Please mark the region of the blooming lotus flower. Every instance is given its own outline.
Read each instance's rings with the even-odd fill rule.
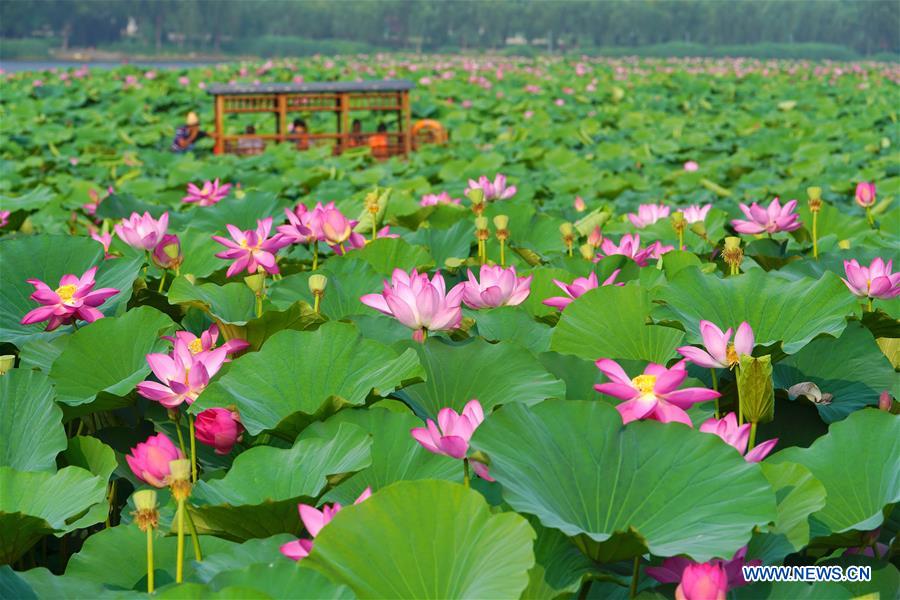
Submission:
[[[216,257],[224,259],[235,259],[225,275],[230,277],[245,270],[250,274],[254,274],[261,269],[271,274],[280,273],[275,257],[277,251],[289,243],[278,234],[270,238],[268,237],[272,226],[272,217],[257,221],[257,230],[242,231],[230,223],[226,227],[233,240],[218,236],[212,236],[212,239],[227,247],[227,250],[216,254]]]
[[[194,183],[188,183],[187,188],[187,195],[181,200],[185,203],[195,203],[205,207],[211,206],[216,204],[227,196],[231,188],[231,184],[225,184],[221,185],[217,177],[214,181],[206,181],[200,189]]]
[[[8,223],[9,217],[11,213],[11,212],[7,210],[8,211],[0,211],[0,228],[5,227]]]
[[[878,256],[870,263],[869,267],[862,267],[856,260],[844,261],[845,274],[847,278],[841,278],[850,291],[856,296],[863,298],[872,298],[889,299],[900,295],[900,272],[892,274],[892,259],[885,262]]]
[[[215,447],[215,454],[228,455],[236,443],[242,439],[242,434],[244,430],[237,412],[224,408],[214,407],[201,412],[196,416],[195,427],[196,439],[202,443]]]
[[[340,246],[329,246],[336,254],[340,256],[352,249],[357,249],[365,247],[369,240],[360,233],[355,231],[350,234],[348,241],[343,250]],[[399,238],[399,235],[390,233],[390,226],[386,226],[377,231],[375,239],[388,238]],[[345,247],[349,244],[349,248]]]
[[[696,172],[699,168],[699,164],[692,160],[684,163],[683,167],[685,171],[690,172]]]
[[[31,294],[30,298],[40,303],[41,307],[29,311],[21,320],[21,324],[28,325],[48,320],[46,331],[53,331],[61,325],[71,324],[80,319],[90,323],[104,317],[102,313],[97,309],[105,300],[120,292],[116,288],[104,288],[94,290],[96,267],[92,267],[79,278],[72,274],[65,275],[60,279],[59,286],[54,290],[38,279],[28,279],[27,282],[35,287],[35,291]]]
[[[600,252],[597,258],[602,258],[614,255],[623,255],[632,258],[638,265],[642,267],[647,265],[649,259],[657,259],[664,254],[674,249],[674,246],[664,246],[658,240],[645,248],[640,248],[640,235],[626,234],[622,236],[618,245],[609,238],[604,238],[601,244]]]
[[[173,234],[165,234],[156,246],[151,254],[151,258],[156,265],[163,269],[175,269],[179,268],[184,259],[181,249],[180,241],[177,235]]]
[[[869,208],[875,204],[876,198],[876,188],[874,183],[860,182],[857,186],[855,192],[855,198],[858,205],[864,208]]]
[[[439,194],[424,194],[419,203],[422,206],[432,206],[440,204],[460,204],[460,198],[452,198],[448,192],[444,191]]]
[[[352,221],[346,218],[340,210],[333,208],[322,209],[321,215],[321,220],[322,232],[324,236],[324,241],[332,245],[339,245],[348,240],[357,221]]]
[[[427,420],[425,428],[413,428],[410,432],[413,438],[417,441],[427,450],[432,453],[445,455],[457,459],[462,459],[466,457],[471,437],[475,430],[484,420],[483,410],[478,400],[474,398],[465,405],[461,414],[457,413],[451,408],[443,408],[438,413],[438,425],[431,419]],[[487,465],[477,461],[471,461],[472,469],[482,478],[488,481],[495,481],[489,476]]]
[[[312,538],[315,538],[322,528],[326,526],[342,508],[341,504],[335,502],[332,506],[324,505],[321,511],[312,506],[304,504],[298,504],[300,517],[306,529]],[[307,556],[312,548],[314,542],[310,539],[300,539],[281,545],[280,551],[289,558],[298,561]],[[358,505],[371,496],[371,488],[367,487],[355,501],[353,505]]]
[[[294,244],[309,244],[319,239],[318,233],[313,230],[312,225],[313,213],[307,209],[305,205],[301,203],[296,206],[294,210],[289,209],[285,209],[285,213],[288,219],[289,223],[278,227],[277,230],[284,240]]]
[[[705,350],[691,346],[684,346],[677,349],[684,357],[699,366],[709,368],[731,368],[738,364],[741,355],[751,355],[754,345],[754,334],[748,322],[742,322],[737,329],[733,343],[731,343],[732,329],[730,328],[724,332],[714,324],[702,319],[699,324]]]
[[[588,291],[598,287],[598,278],[596,273],[592,272],[587,279],[582,277],[577,278],[570,284],[554,279],[553,281],[567,296],[558,296],[545,299],[542,303],[548,306],[563,310],[573,301]],[[621,269],[616,269],[611,274],[602,284],[603,286],[612,285],[623,286],[625,283],[616,283],[615,280]]]
[[[639,205],[637,214],[633,213],[627,214],[628,218],[634,225],[640,229],[644,228],[655,223],[660,219],[668,217],[670,213],[670,208],[662,204],[643,204]]]
[[[712,207],[712,204],[707,204],[702,207],[698,205],[692,205],[683,210],[684,217],[687,223],[703,222]]]
[[[119,238],[133,248],[152,251],[166,233],[168,222],[168,212],[162,214],[157,221],[147,211],[143,215],[133,212],[130,217],[115,225],[114,229]]]
[[[688,376],[682,360],[668,370],[662,365],[651,363],[645,368],[644,373],[632,379],[628,377],[620,365],[611,359],[599,359],[595,365],[610,379],[609,383],[598,384],[594,386],[597,391],[626,401],[616,406],[625,424],[635,420],[649,419],[664,422],[681,422],[691,427],[692,423],[685,410],[697,403],[712,400],[721,396],[718,392],[704,388],[693,388],[677,389]]]
[[[471,270],[468,270],[468,281],[463,283],[463,302],[471,308],[478,309],[505,306],[514,306],[522,303],[529,295],[532,276],[522,277],[517,277],[515,267],[504,268],[499,266],[481,265],[479,277],[480,281],[476,279]]]
[[[700,431],[716,435],[738,451],[744,457],[747,462],[760,462],[769,454],[777,443],[777,438],[765,441],[747,452],[751,426],[750,422],[738,427],[736,415],[732,412],[721,419],[710,418],[700,426]]]
[[[736,552],[733,558],[728,561],[716,559],[707,564],[720,567],[725,573],[729,590],[746,585],[746,581],[743,576],[742,567],[746,565],[761,565],[762,561],[758,559],[746,561],[747,546],[745,546]],[[687,568],[699,564],[689,559],[682,557],[672,557],[664,560],[661,566],[655,567],[647,567],[645,573],[661,583],[673,583],[682,581]],[[717,596],[708,596],[713,599]]]
[[[146,354],[146,359],[153,373],[160,382],[144,381],[137,385],[137,391],[141,396],[160,403],[167,408],[175,408],[183,403],[192,404],[209,383],[210,378],[218,372],[226,357],[228,349],[224,346],[209,352],[193,354],[186,344],[176,339],[172,355],[157,353]]]
[[[158,488],[166,487],[170,476],[169,463],[174,460],[183,459],[184,455],[180,451],[165,434],[161,433],[151,436],[144,442],[131,449],[130,454],[126,455],[126,460],[131,470],[138,479]]]
[[[492,183],[487,176],[482,175],[477,182],[469,178],[467,191],[470,189],[480,188],[483,192],[485,201],[496,200],[502,200],[510,198],[515,195],[517,188],[513,186],[506,187],[506,176],[498,173]]]
[[[175,332],[175,337],[165,336],[162,337],[174,344],[180,342],[185,345],[192,355],[201,355],[212,352],[216,348],[216,344],[219,334],[219,330],[217,325],[213,324],[205,331],[199,337],[188,331],[181,331]],[[233,339],[225,342],[221,347],[225,349],[227,355],[231,355],[242,351],[249,347],[249,343],[241,339]],[[223,362],[229,362],[228,358]]]
[[[740,204],[740,208],[748,220],[733,219],[731,223],[737,233],[752,234],[786,232],[793,231],[801,227],[798,214],[793,212],[797,204],[796,200],[789,201],[782,207],[778,198],[774,198],[766,209],[754,202],[749,208],[744,204]]]
[[[361,302],[383,313],[396,318],[404,325],[414,330],[413,338],[422,341],[428,331],[456,329],[459,325],[462,317],[460,305],[463,292],[462,284],[456,286],[447,293],[443,276],[438,271],[430,282],[426,273],[418,273],[415,269],[409,274],[400,269],[394,269],[390,282],[385,281],[382,294],[368,294],[361,297]]]
[[[91,238],[101,244],[104,250],[104,258],[110,258],[109,250],[112,240],[112,235],[108,232],[100,234],[95,230],[90,232]]]

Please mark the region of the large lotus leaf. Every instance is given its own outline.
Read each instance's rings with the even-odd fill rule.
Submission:
[[[356,597],[346,585],[336,584],[315,570],[282,556],[268,564],[254,564],[248,567],[224,572],[215,578],[209,586],[216,590],[221,590],[229,588],[244,588],[262,592],[266,598],[280,599],[289,598],[314,598],[318,600],[351,600]]]
[[[17,559],[44,535],[68,531],[74,528],[72,522],[77,519],[94,505],[106,501],[106,481],[79,467],[67,467],[54,474],[43,472],[20,472],[8,467],[0,467],[0,564],[9,563]],[[94,520],[91,524],[78,522],[81,527],[98,522]]]
[[[774,379],[776,387],[787,389],[800,382],[814,382],[822,392],[833,395],[830,404],[815,404],[824,422],[830,423],[842,419],[852,412],[869,405],[877,405],[879,394],[884,390],[890,391],[894,397],[900,397],[900,379],[868,330],[857,322],[850,322],[839,339],[824,337],[815,339],[797,353],[774,365]]]
[[[334,259],[327,261],[319,271],[328,278],[326,290],[320,306],[320,312],[335,320],[351,315],[372,313],[359,299],[363,295],[381,290],[384,277],[376,272],[367,262],[353,258],[351,254],[347,259]],[[305,272],[285,277],[281,280],[272,284],[270,298],[275,307],[283,308],[301,299],[312,305],[314,299],[309,290],[308,281],[313,272]]]
[[[737,600],[808,600],[850,600],[858,597],[853,594],[840,583],[826,582],[817,582],[812,584],[796,581],[794,582],[779,582],[773,583],[767,582],[748,585],[736,589],[734,595]]]
[[[76,436],[69,439],[67,448],[63,455],[65,462],[68,466],[76,466],[87,470],[107,481],[118,465],[114,449],[94,437],[88,436]]]
[[[476,321],[479,335],[490,341],[505,341],[520,345],[527,348],[535,354],[547,351],[549,347],[552,330],[548,325],[535,321],[524,311],[516,307],[505,306],[487,310],[475,311],[471,313]]]
[[[73,334],[60,355],[53,364],[49,376],[56,387],[59,402],[70,405],[89,404],[100,391],[123,397],[148,375],[150,369],[146,361],[146,354],[163,350],[168,344],[159,337],[170,333],[175,325],[168,316],[151,307],[143,306],[129,311],[119,317],[101,319],[82,328]]]
[[[487,413],[496,405],[509,402],[536,403],[551,397],[561,398],[565,396],[565,384],[545,370],[540,363],[531,353],[516,345],[503,342],[491,344],[477,338],[464,344],[453,344],[432,338],[425,344],[408,343],[415,346],[426,374],[426,381],[405,388],[398,393],[420,417],[434,419],[441,408],[450,407],[460,411],[470,399],[478,399]]]
[[[215,254],[224,250],[223,246],[214,241],[209,233],[190,228],[178,234],[184,259],[184,261],[180,267],[180,273],[193,275],[195,277],[205,277],[218,270],[226,267],[228,262],[216,257]]]
[[[17,197],[13,197],[4,195],[0,195],[0,210],[14,212],[20,210],[32,210],[40,208],[54,199],[55,195],[52,190],[44,186],[40,186],[33,189],[27,193]]]
[[[0,241],[0,271],[3,275],[3,283],[0,287],[0,340],[20,346],[30,339],[60,335],[55,332],[47,334],[43,333],[47,324],[21,325],[20,321],[27,312],[40,306],[28,297],[35,289],[26,279],[38,279],[55,289],[64,274],[74,274],[80,277],[90,267],[98,265],[95,289],[106,287],[118,288],[121,292],[109,299],[99,308],[105,314],[110,315],[127,303],[131,295],[132,285],[138,274],[143,257],[133,254],[113,260],[103,261],[103,246],[88,237],[45,235],[33,235]]]
[[[783,351],[789,354],[795,353],[823,332],[835,337],[840,336],[846,325],[845,317],[859,311],[857,302],[837,276],[828,272],[818,280],[808,279],[784,278],[776,273],[755,269],[737,277],[722,278],[704,274],[698,268],[685,268],[676,275],[660,294],[660,299],[667,303],[654,316],[681,321],[687,332],[687,341],[700,344],[699,321],[704,318],[723,328],[736,327],[745,320],[753,327],[756,344],[768,346],[781,342]]]
[[[399,482],[381,490],[359,505],[344,508],[316,537],[313,551],[303,564],[323,573],[335,582],[346,584],[360,598],[401,598],[424,599],[477,598],[518,598],[528,583],[528,570],[535,564],[531,545],[535,534],[523,517],[513,513],[493,514],[481,494],[455,483],[431,480]]]
[[[85,581],[74,577],[60,576],[55,575],[45,568],[36,568],[23,572],[15,572],[8,566],[2,566],[0,570],[0,598],[5,598],[19,600],[36,600],[40,598],[52,598],[56,600],[80,600],[86,598],[122,598],[121,592],[117,593],[107,589],[101,584],[97,582]]]
[[[201,480],[196,484],[192,497],[195,507],[191,509],[198,531],[214,533],[222,537],[241,540],[257,537],[265,537],[279,533],[300,531],[296,505],[301,498],[310,499],[318,496],[326,484],[326,476],[352,473],[369,466],[371,440],[363,430],[350,424],[343,424],[332,438],[299,439],[289,450],[260,445],[242,453],[237,457],[225,477],[209,481]]]
[[[133,524],[104,529],[88,537],[80,551],[72,556],[64,574],[83,581],[101,583],[108,587],[146,592],[147,565],[146,560],[146,534]],[[175,579],[177,540],[176,536],[162,536],[155,532],[154,549],[154,564],[155,584],[160,587]],[[203,553],[210,554],[226,552],[237,545],[232,542],[210,536],[199,536]],[[184,575],[186,579],[192,578],[196,564],[191,558],[190,539],[185,539]]]
[[[637,286],[630,285],[625,287],[604,286],[586,293],[567,306],[552,335],[550,349],[561,354],[572,354],[590,360],[603,358],[645,360],[663,364],[673,356],[683,337],[683,333],[675,329],[647,323],[652,308],[649,293]]]
[[[289,534],[280,534],[269,538],[251,539],[238,545],[232,545],[226,551],[212,554],[205,552],[203,561],[196,564],[194,578],[205,583],[210,582],[220,574],[231,571],[238,571],[250,565],[261,564],[269,564],[279,561],[284,557],[280,551],[280,546],[296,537]]]
[[[469,256],[471,246],[475,243],[474,232],[474,225],[471,220],[465,219],[457,222],[447,228],[428,227],[419,229],[414,233],[406,238],[409,242],[428,248],[438,268],[444,268],[448,258],[464,259]]]
[[[810,535],[809,516],[824,507],[826,502],[826,491],[822,483],[817,480],[807,468],[797,463],[762,463],[763,473],[769,481],[778,498],[777,515],[771,533],[777,535],[784,535],[796,551],[809,543]]]
[[[376,272],[387,277],[397,268],[407,271],[414,269],[422,270],[434,265],[434,260],[428,250],[420,246],[414,246],[400,238],[380,238],[371,242],[361,249],[354,250],[346,255],[347,259],[360,259],[370,264]]]
[[[718,438],[677,424],[638,422],[624,426],[616,409],[606,404],[583,401],[548,401],[533,407],[510,403],[487,418],[475,433],[472,445],[489,456],[491,475],[503,485],[504,499],[517,511],[536,515],[544,525],[600,543],[627,534],[632,540],[612,540],[613,547],[597,550],[609,558],[624,558],[648,551],[659,556],[686,554],[699,561],[730,556],[748,541],[753,528],[767,523],[775,518],[775,498],[758,465],[748,463]]]
[[[168,301],[172,304],[183,304],[200,308],[218,320],[227,324],[244,325],[256,316],[255,309],[256,299],[254,293],[243,282],[233,282],[220,286],[213,283],[199,284],[192,284],[183,276],[173,281],[168,291]]]
[[[303,436],[310,434],[328,438],[344,423],[351,423],[362,428],[372,437],[371,466],[347,478],[325,495],[324,501],[350,505],[367,486],[376,491],[399,480],[446,479],[461,482],[463,477],[462,463],[458,460],[426,451],[409,433],[412,428],[424,426],[420,420],[410,413],[401,403],[404,412],[399,412],[379,405],[365,410],[342,410],[323,424],[314,424],[303,432]]]
[[[274,427],[297,412],[305,416],[321,415],[335,410],[346,404],[361,405],[372,390],[377,395],[386,395],[408,380],[421,376],[422,370],[415,352],[407,349],[401,355],[381,343],[360,337],[358,330],[351,324],[330,321],[314,331],[281,331],[267,340],[260,351],[247,354],[234,361],[227,373],[208,387],[192,407],[194,412],[213,406],[237,405],[244,425],[252,435]]]
[[[846,419],[832,424],[827,435],[819,438],[808,448],[792,447],[779,452],[768,459],[772,463],[788,462],[801,464],[810,470],[825,488],[827,494],[825,507],[814,513],[813,518],[835,533],[853,530],[862,531],[876,529],[883,521],[883,508],[900,500],[900,470],[896,469],[900,461],[900,419],[889,413],[865,408],[850,414]],[[873,449],[877,450],[877,460],[873,460]]]
[[[529,573],[529,584],[521,598],[534,599],[545,599],[549,600],[577,592],[584,576],[592,571],[594,567],[592,561],[583,554],[568,537],[558,530],[543,527],[536,518],[530,516],[529,521],[537,536],[534,545],[536,563]]]
[[[244,198],[238,199],[233,194],[211,207],[194,207],[193,210],[177,216],[176,221],[181,218],[193,228],[227,237],[225,224],[232,224],[243,230],[256,228],[258,220],[274,215],[277,222],[277,198],[272,193],[248,192]]]
[[[48,378],[42,372],[23,369],[13,369],[0,378],[0,447],[0,466],[8,466],[20,471],[54,471],[56,467],[55,456],[66,447],[66,435],[62,424],[63,412],[54,402],[55,393]]]

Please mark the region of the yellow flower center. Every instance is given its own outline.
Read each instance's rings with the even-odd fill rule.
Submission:
[[[734,344],[728,343],[726,351],[726,359],[731,367],[739,363],[740,361],[738,353],[735,349]]]
[[[202,340],[199,338],[194,339],[188,346],[189,350],[190,350],[191,354],[197,354],[202,351]]]
[[[71,301],[74,295],[77,290],[77,286],[71,284],[60,286],[55,291],[60,298],[62,302],[67,303]]]
[[[240,241],[240,247],[244,249],[247,249],[248,247],[247,241],[245,239]]]
[[[642,374],[632,379],[633,386],[640,391],[642,395],[648,394],[652,393],[658,376],[647,374]]]

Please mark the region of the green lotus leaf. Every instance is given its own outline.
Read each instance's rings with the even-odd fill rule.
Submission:
[[[39,209],[53,200],[56,196],[52,190],[44,186],[40,186],[33,189],[27,193],[17,197],[13,197],[4,195],[0,195],[0,210],[14,212],[20,210],[32,210]]]
[[[827,273],[817,280],[784,278],[775,273],[755,269],[737,277],[722,278],[704,274],[698,269],[688,267],[679,272],[660,293],[660,299],[666,304],[655,312],[655,318],[679,320],[685,327],[687,342],[700,343],[699,323],[701,319],[711,321],[721,328],[736,327],[745,320],[753,328],[756,345],[770,346],[781,342],[783,352],[790,354],[797,352],[817,336],[824,333],[838,338],[846,326],[846,317],[859,311],[856,301],[836,275]]]
[[[239,571],[251,565],[262,564],[272,564],[285,558],[280,551],[280,545],[297,538],[289,534],[280,534],[272,537],[257,539],[251,539],[238,545],[229,546],[224,552],[204,554],[204,560],[195,564],[194,578],[201,582],[208,583],[221,574],[233,571]]]
[[[475,598],[518,598],[528,583],[528,570],[535,564],[531,545],[535,535],[525,518],[513,513],[493,514],[481,495],[458,484],[444,481],[424,480],[396,483],[381,490],[362,503],[344,508],[316,537],[313,552],[302,562],[336,582],[347,585],[359,598],[410,598],[420,599]],[[454,515],[454,518],[434,518],[434,515]]]
[[[543,525],[580,538],[583,548],[607,561],[632,557],[647,551],[659,556],[688,555],[701,562],[714,557],[730,557],[749,540],[752,529],[775,518],[775,497],[757,465],[748,463],[717,437],[677,425],[641,421],[624,426],[616,409],[600,402],[574,401],[547,401],[535,406],[511,403],[488,417],[476,431],[471,445],[489,455],[491,475],[502,484],[505,501],[520,512],[536,515]]]
[[[62,424],[63,416],[62,410],[54,403],[55,392],[48,378],[41,372],[23,369],[14,369],[0,377],[0,459],[0,465],[23,471],[56,471],[56,455],[66,447],[66,435]]]
[[[326,276],[328,280],[324,296],[321,300],[320,307],[321,312],[333,320],[342,319],[350,315],[367,314],[372,313],[360,300],[361,295],[381,291],[384,277],[376,272],[367,262],[353,258],[352,252],[346,259],[332,259],[326,262],[318,272]],[[300,299],[312,305],[314,300],[308,286],[308,281],[311,271],[285,277],[272,285],[270,299],[275,306],[282,309]]]
[[[6,564],[16,560],[44,535],[67,532],[74,528],[72,522],[77,520],[94,505],[106,501],[106,481],[79,467],[65,467],[54,474],[43,472],[21,472],[5,466],[0,468],[0,564]],[[88,523],[79,523],[80,526],[92,525],[99,520]]]
[[[389,278],[394,269],[398,268],[407,271],[414,269],[421,271],[434,265],[434,260],[426,248],[412,245],[400,238],[379,238],[369,243],[363,248],[347,253],[347,259],[353,258],[365,261],[378,273]]]
[[[146,306],[134,309],[119,317],[102,319],[81,328],[73,334],[62,352],[53,364],[49,375],[56,388],[59,402],[70,405],[89,404],[101,391],[123,397],[150,373],[150,369],[146,361],[146,354],[161,351],[169,344],[159,336],[170,334],[175,325],[169,317],[155,309]]]
[[[469,256],[471,247],[475,243],[474,232],[474,225],[469,219],[458,221],[449,227],[445,228],[430,227],[426,228],[420,228],[414,233],[406,237],[409,242],[427,248],[433,257],[437,268],[443,268],[446,264],[446,259],[455,258],[461,259]]]
[[[545,324],[534,321],[523,311],[516,307],[505,306],[488,310],[474,311],[474,317],[477,324],[479,335],[490,341],[504,341],[522,346],[537,354],[548,350],[550,344],[551,328]]]
[[[424,344],[409,343],[418,354],[425,372],[425,381],[407,387],[396,394],[407,402],[420,417],[434,419],[441,408],[450,407],[460,411],[470,399],[478,399],[486,412],[497,405],[509,402],[536,403],[549,397],[565,397],[565,384],[546,371],[531,353],[516,345],[503,342],[491,344],[477,338],[462,344],[452,344],[432,337]]]
[[[843,420],[832,424],[827,435],[820,437],[808,448],[792,447],[781,451],[767,459],[774,463],[790,462],[804,465],[825,488],[827,494],[825,507],[811,516],[832,532],[839,533],[852,530],[865,531],[877,528],[884,521],[883,508],[900,500],[900,472],[895,468],[900,461],[900,420],[894,415],[882,411],[867,409],[856,411]],[[877,449],[878,460],[872,460],[871,449]]]
[[[199,307],[220,321],[228,324],[243,325],[256,317],[255,307],[256,297],[249,287],[242,282],[237,281],[220,286],[213,283],[199,284],[192,284],[185,277],[180,277],[173,281],[168,291],[168,300],[170,304],[182,304]]]
[[[351,324],[330,321],[314,331],[281,331],[267,340],[260,351],[244,355],[233,362],[226,374],[211,384],[192,407],[192,413],[209,407],[236,405],[240,411],[243,424],[251,434],[278,427],[284,420],[298,413],[305,418],[331,413],[346,404],[359,405],[373,392],[377,395],[386,395],[407,381],[422,376],[422,370],[415,352],[409,349],[399,354],[381,343],[360,337],[358,330]]]
[[[210,587],[217,590],[236,588],[251,589],[263,593],[265,598],[312,598],[324,600],[351,600],[356,597],[347,586],[337,584],[312,569],[281,556],[268,564],[254,564],[248,567],[221,573],[211,582]]]
[[[630,285],[625,287],[605,286],[589,291],[567,306],[552,335],[550,349],[561,354],[571,354],[590,360],[603,358],[644,360],[663,364],[675,354],[675,349],[682,341],[683,333],[671,328],[648,324],[651,307],[649,293],[637,286]]]
[[[824,507],[826,502],[826,490],[807,468],[797,464],[784,462],[776,464],[762,463],[762,470],[776,494],[778,500],[776,521],[770,532],[776,535],[784,535],[792,545],[794,550],[798,550],[809,543],[810,535],[809,516]]]
[[[549,600],[577,592],[582,583],[582,578],[593,570],[593,563],[573,544],[571,540],[560,531],[543,527],[536,518],[532,517],[528,520],[538,536],[534,543],[536,563],[529,573],[529,585],[523,593],[522,598],[534,599],[545,598]]]
[[[257,225],[257,221],[274,215],[274,220],[278,220],[278,202],[275,194],[262,192],[248,192],[243,199],[235,198],[233,191],[228,197],[211,207],[194,207],[193,210],[179,215],[190,227],[227,237],[225,224],[233,224],[242,230],[255,229]],[[176,217],[175,224],[180,220]]]
[[[74,466],[83,468],[107,481],[118,466],[115,451],[95,437],[85,436],[76,436],[69,439],[67,448],[63,455],[64,460],[68,466]]]
[[[55,575],[45,568],[35,568],[22,572],[15,572],[8,565],[0,566],[0,597],[21,600],[36,600],[40,598],[51,598],[63,600],[79,600],[85,598],[122,598],[121,592],[117,593],[107,589],[100,583],[81,580],[74,577],[60,576]]]

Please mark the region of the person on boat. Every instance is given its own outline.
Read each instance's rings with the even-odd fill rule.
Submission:
[[[189,112],[186,117],[185,124],[177,128],[170,150],[176,153],[184,153],[192,150],[196,141],[203,138],[208,137],[208,134],[200,129],[200,124],[198,116],[195,112]]]
[[[295,137],[296,141],[296,148],[300,150],[305,150],[309,148],[309,138],[307,126],[305,120],[299,118],[294,120],[289,129],[289,134]]]
[[[239,154],[255,155],[263,152],[265,148],[265,140],[255,137],[246,137],[242,136],[238,141],[237,146]],[[247,125],[245,129],[245,136],[256,136],[256,130],[254,125]]]
[[[351,131],[348,137],[348,147],[355,147],[365,144],[365,138],[362,132],[362,122],[358,119],[354,119],[351,125]]]
[[[368,141],[373,157],[380,159],[389,157],[389,150],[388,146],[389,142],[387,132],[387,127],[384,123],[380,123],[377,128],[377,133],[371,136]]]

